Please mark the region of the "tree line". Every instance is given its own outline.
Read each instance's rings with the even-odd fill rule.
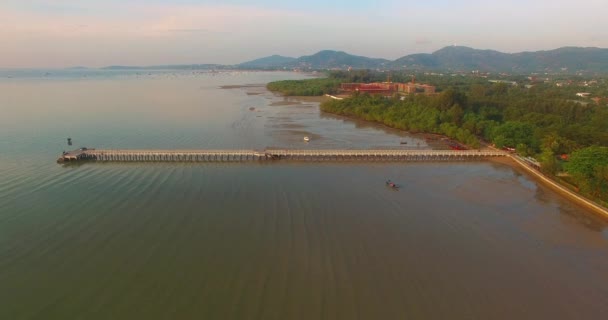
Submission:
[[[286,80],[267,83],[267,87],[270,91],[279,92],[284,95],[289,96],[321,96],[327,94],[334,94],[338,91],[339,87],[343,80],[335,77],[330,77],[326,78],[317,78],[301,80]]]
[[[507,147],[516,149],[519,155],[537,157],[544,172],[553,175],[564,170],[570,174],[570,181],[578,186],[580,190],[608,202],[608,107],[600,105],[582,103],[567,100],[555,93],[553,87],[540,85],[532,88],[513,86],[505,84],[472,83],[457,89],[449,88],[434,96],[414,95],[404,96],[396,94],[392,97],[374,96],[366,94],[355,94],[350,98],[342,100],[332,100],[322,103],[320,110],[382,123],[388,126],[413,132],[421,132],[442,134],[459,141],[473,148],[479,148],[480,139],[493,143],[499,148]],[[561,155],[569,155],[569,160],[564,162]]]
[[[287,95],[317,96],[337,93],[341,82],[380,82],[390,80],[394,82],[410,82],[415,76],[416,82],[434,84],[440,93],[434,96],[414,95],[396,95],[390,98],[363,94],[354,94],[350,99],[325,101],[321,106],[322,111],[378,122],[396,128],[409,131],[442,134],[474,148],[479,147],[482,140],[495,144],[499,148],[507,147],[516,149],[519,155],[537,157],[545,174],[553,175],[563,171],[567,173],[565,180],[577,186],[581,191],[604,201],[608,201],[608,107],[605,101],[598,105],[590,101],[584,102],[575,100],[575,93],[584,89],[575,85],[557,88],[554,83],[532,82],[525,76],[517,75],[502,77],[503,80],[515,81],[520,85],[512,85],[504,83],[489,83],[487,78],[460,75],[414,74],[406,72],[379,72],[367,70],[333,71],[327,73],[327,77],[303,80],[274,82],[268,84],[268,89]],[[608,82],[604,79],[597,79],[598,85],[583,90],[608,95]],[[586,79],[575,76],[569,78],[576,83]]]

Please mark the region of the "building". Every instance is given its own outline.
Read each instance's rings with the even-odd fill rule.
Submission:
[[[398,87],[397,88],[399,92],[402,92],[410,94],[412,93],[416,93],[417,89],[415,84],[410,82],[411,83],[398,83]]]
[[[489,82],[494,83],[502,83],[514,86],[516,86],[519,84],[515,81],[501,80],[488,80]]]
[[[363,93],[376,94],[391,95],[398,91],[397,84],[393,83],[342,83],[341,86],[341,90],[347,92],[359,92]]]
[[[428,85],[424,84],[426,85],[420,85],[419,87],[423,90],[425,94],[435,94],[436,92],[436,87],[434,86]]]
[[[416,84],[413,78],[412,82],[406,83],[387,82],[377,83],[341,83],[341,91],[346,92],[358,92],[374,94],[393,95],[391,94],[398,93],[415,94],[419,93],[431,95],[436,93],[436,87],[426,84]]]

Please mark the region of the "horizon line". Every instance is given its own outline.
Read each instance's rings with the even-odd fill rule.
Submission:
[[[120,68],[143,68],[166,67],[194,66],[207,65],[212,65],[224,67],[231,66],[238,66],[245,63],[274,56],[277,56],[296,59],[317,54],[324,51],[340,52],[355,56],[373,59],[382,59],[391,62],[413,55],[423,54],[427,54],[431,55],[446,48],[457,47],[466,48],[481,51],[493,51],[505,54],[511,55],[527,53],[544,52],[552,51],[569,48],[588,49],[599,49],[608,50],[608,48],[593,46],[579,46],[567,45],[558,47],[553,49],[539,50],[529,50],[513,52],[506,52],[493,49],[480,49],[464,45],[459,45],[455,44],[451,45],[445,46],[432,52],[425,52],[411,53],[397,58],[393,60],[379,57],[373,57],[350,53],[344,50],[326,49],[319,50],[314,53],[306,55],[301,55],[297,57],[287,56],[275,53],[233,64],[211,63],[164,63],[143,65],[123,64],[113,64],[97,67],[77,65],[75,66],[51,67],[35,67],[31,66],[15,67],[8,67],[0,66],[0,69],[9,70],[25,70],[29,69],[36,70],[44,69],[53,70],[78,69],[97,69]]]

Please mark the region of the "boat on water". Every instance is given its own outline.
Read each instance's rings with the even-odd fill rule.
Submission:
[[[306,136],[302,139],[306,142],[309,142],[310,140],[311,139],[307,136]]]
[[[390,180],[387,180],[385,184],[386,184],[386,186],[390,188],[395,189],[395,190],[399,188],[399,186]]]
[[[400,144],[403,145],[407,144],[407,141],[401,141]]]

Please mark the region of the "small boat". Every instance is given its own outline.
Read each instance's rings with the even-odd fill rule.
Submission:
[[[386,186],[391,188],[394,189],[398,189],[399,187],[399,186],[390,180],[387,180],[386,182]]]
[[[306,136],[302,139],[306,142],[309,142],[310,140],[311,139],[307,136]]]
[[[407,141],[401,141],[400,144],[403,145],[407,144]]]

